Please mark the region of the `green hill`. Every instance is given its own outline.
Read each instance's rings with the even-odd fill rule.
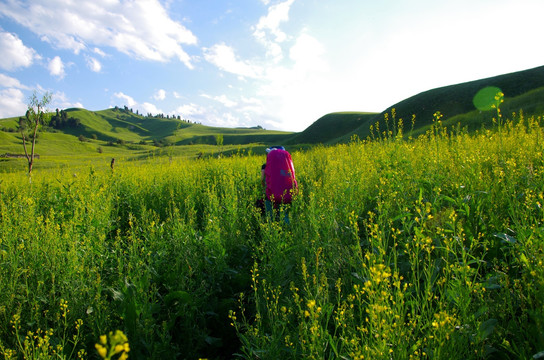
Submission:
[[[322,143],[324,144],[332,142],[339,138],[340,138],[371,121],[376,115],[376,113],[360,112],[339,112],[327,114],[319,119],[303,131],[294,135],[287,140],[285,144],[309,144]]]
[[[544,66],[536,68],[458,84],[447,86],[426,91],[411,97],[389,107],[379,114],[370,122],[362,125],[352,133],[340,138],[339,142],[346,142],[353,134],[357,134],[361,139],[370,136],[370,125],[374,124],[379,121],[381,130],[385,129],[384,118],[385,114],[390,114],[393,108],[396,112],[396,119],[403,119],[405,133],[411,126],[411,119],[415,114],[414,134],[419,133],[432,123],[434,113],[440,111],[444,117],[443,122],[453,126],[459,123],[462,127],[467,126],[472,129],[481,127],[482,121],[491,121],[491,113],[481,113],[474,108],[473,99],[478,91],[488,86],[494,86],[500,88],[505,96],[505,101],[502,106],[503,114],[508,115],[512,112],[518,112],[521,108],[527,115],[534,114],[542,114],[544,100],[542,88],[544,87]]]
[[[237,129],[210,127],[175,118],[151,117],[139,115],[126,110],[118,109],[110,109],[98,111],[91,111],[83,109],[72,108],[66,109],[67,117],[77,119],[79,126],[63,127],[60,132],[78,137],[82,135],[87,138],[92,138],[107,141],[120,141],[138,143],[147,141],[162,140],[168,144],[182,145],[191,144],[216,144],[216,135],[223,135],[225,144],[243,144],[282,140],[293,134],[289,132],[265,130],[261,128],[247,128]],[[16,130],[18,117],[0,120],[0,128],[4,130]]]
[[[199,157],[222,153],[227,155],[238,152],[264,151],[265,147],[275,143],[280,143],[293,134],[292,132],[273,131],[260,128],[250,128],[238,129],[210,127],[175,118],[154,116],[143,116],[118,108],[96,111],[74,108],[63,110],[65,118],[71,120],[70,125],[64,125],[60,128],[45,127],[39,134],[36,144],[36,152],[41,159],[36,163],[36,167],[67,166],[99,161],[107,164],[113,157],[128,160],[139,160],[156,156]],[[16,169],[24,169],[26,159],[18,157],[23,155],[21,135],[16,131],[19,117],[0,119],[0,171],[10,171]],[[217,147],[217,140],[222,137],[222,145]]]
[[[275,131],[252,128],[219,128],[206,126],[198,124],[191,124],[182,128],[176,130],[170,135],[165,138],[168,143],[176,145],[211,144],[216,144],[216,135],[223,135],[223,145],[241,145],[253,143],[264,143],[268,144],[282,141],[293,134],[290,132]]]
[[[507,98],[501,106],[501,111],[504,116],[512,119],[514,113],[520,117],[520,109],[524,116],[539,115],[544,114],[544,86],[512,98]],[[453,128],[458,126],[465,127],[470,131],[478,130],[484,127],[491,128],[493,118],[496,118],[496,113],[494,110],[486,111],[480,111],[475,109],[466,113],[456,115],[444,121],[443,124],[449,128]],[[413,135],[417,135],[425,131],[430,125],[426,125],[415,130]]]
[[[392,109],[395,109],[395,120],[403,119],[405,134],[417,135],[424,132],[432,122],[434,113],[439,110],[443,115],[442,122],[449,128],[459,126],[474,130],[490,124],[495,113],[488,111],[481,112],[475,109],[473,102],[474,95],[482,88],[492,86],[500,88],[506,97],[501,107],[503,113],[506,117],[522,109],[526,116],[544,114],[544,66],[531,69],[429,90],[413,96],[389,107],[380,113],[356,112],[339,112],[324,115],[303,131],[298,133],[265,130],[260,127],[246,128],[220,128],[207,126],[172,117],[154,116],[142,116],[126,109],[115,108],[97,111],[76,108],[66,109],[64,116],[73,120],[73,126],[64,126],[57,129],[49,128],[41,132],[38,139],[37,153],[42,155],[64,157],[71,155],[94,157],[101,153],[102,157],[123,155],[135,159],[163,153],[191,156],[199,156],[216,152],[250,151],[275,144],[286,144],[293,149],[302,144],[331,144],[348,142],[355,134],[363,140],[370,135],[370,128],[378,123],[382,132],[392,126],[392,122],[385,124],[384,118],[386,114],[392,119]],[[16,131],[19,117],[0,119],[0,155],[6,153],[23,154],[20,136]],[[222,138],[223,147],[217,147],[217,138]],[[414,115],[415,121],[413,130],[411,120]]]
[[[450,128],[459,125],[470,130],[475,130],[491,124],[494,113],[490,111],[479,112],[473,104],[473,98],[479,90],[488,86],[494,86],[500,88],[505,95],[505,100],[501,107],[504,116],[510,116],[513,112],[517,113],[522,109],[525,115],[540,115],[544,113],[544,66],[536,68],[429,90],[411,97],[389,107],[380,113],[350,112],[342,112],[327,114],[319,119],[302,132],[295,134],[286,141],[287,144],[310,144],[321,143],[325,144],[346,143],[355,135],[363,140],[371,135],[370,127],[378,122],[381,131],[386,130],[388,126],[392,127],[392,110],[395,109],[395,120],[403,119],[404,134],[411,132],[415,136],[424,132],[432,122],[434,113],[439,111],[443,114],[442,122]],[[384,118],[387,113],[390,120],[389,124],[385,124]],[[411,122],[414,115],[415,121],[413,129]]]

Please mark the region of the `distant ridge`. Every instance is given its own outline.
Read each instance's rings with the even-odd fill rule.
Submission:
[[[377,113],[359,112],[338,112],[325,115],[316,121],[305,130],[290,137],[286,142],[288,144],[310,144],[321,143],[326,144],[353,131],[374,118]]]
[[[391,119],[394,107],[396,120],[403,119],[404,133],[416,136],[425,131],[432,122],[434,113],[440,111],[443,116],[442,120],[445,125],[451,127],[458,124],[471,130],[478,129],[492,121],[493,113],[476,111],[472,101],[475,94],[481,89],[487,86],[499,87],[505,95],[505,101],[501,108],[505,117],[522,109],[526,116],[544,114],[544,65],[536,68],[438,88],[425,91],[390,106],[380,113],[358,112],[337,112],[324,115],[303,131],[298,133],[265,130],[260,126],[241,128],[227,128],[211,127],[174,117],[154,116],[143,116],[128,109],[117,108],[95,111],[77,108],[65,109],[68,116],[78,120],[78,126],[55,129],[49,133],[52,140],[56,137],[59,142],[92,140],[135,148],[148,145],[160,146],[195,145],[216,145],[219,140],[225,145],[238,145],[259,144],[267,146],[277,144],[293,145],[302,144],[324,144],[347,143],[355,134],[361,139],[369,138],[371,126],[379,122],[381,131],[385,130],[384,116],[388,113]],[[0,138],[3,144],[0,148],[0,152],[10,152],[19,151],[20,141],[17,137],[18,118],[0,119]],[[414,129],[411,123],[412,116],[415,116]]]

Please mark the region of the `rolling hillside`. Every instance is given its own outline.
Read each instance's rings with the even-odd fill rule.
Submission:
[[[321,143],[326,144],[344,136],[352,132],[375,118],[376,113],[360,112],[340,112],[336,113],[331,113],[324,116],[319,119],[302,132],[294,134],[286,142],[286,144],[310,144]]]
[[[67,132],[77,135],[82,134],[90,138],[94,133],[98,139],[113,141],[120,139],[129,142],[161,141],[167,145],[216,144],[216,135],[223,135],[223,145],[236,145],[278,140],[282,140],[292,134],[288,132],[272,131],[260,129],[242,129],[218,128],[196,124],[186,120],[180,120],[175,118],[153,117],[146,117],[122,110],[109,109],[95,112],[81,109],[68,109],[69,116],[79,118],[84,129],[73,129]]]
[[[448,125],[453,126],[459,123],[462,127],[467,126],[471,129],[481,128],[482,123],[490,122],[493,115],[490,111],[481,113],[475,109],[473,98],[480,89],[489,86],[499,87],[505,95],[505,101],[502,106],[503,114],[509,115],[522,109],[526,115],[536,114],[541,115],[544,111],[544,66],[469,82],[429,90],[411,97],[389,107],[381,113],[376,115],[370,122],[363,124],[357,129],[351,133],[338,138],[338,142],[346,142],[353,134],[357,134],[361,139],[370,136],[370,125],[381,122],[380,128],[384,129],[383,117],[394,108],[396,112],[396,119],[403,119],[405,133],[410,130],[412,116],[415,115],[414,134],[420,133],[432,123],[434,113],[439,110],[443,116],[443,122]]]
[[[64,110],[66,119],[72,119],[71,125],[56,129],[49,127],[40,132],[36,144],[36,154],[40,156],[40,160],[36,162],[36,167],[71,167],[91,163],[109,164],[112,158],[127,160],[142,160],[164,156],[171,158],[175,157],[194,158],[242,152],[251,152],[264,153],[264,148],[273,143],[281,143],[293,133],[287,132],[266,130],[259,128],[245,128],[239,129],[210,127],[175,118],[143,116],[118,108],[96,111],[72,108]],[[15,171],[25,169],[26,159],[24,159],[21,136],[17,131],[18,122],[18,118],[0,119],[0,172]],[[218,147],[218,141],[222,138],[222,144]]]
[[[532,69],[429,90],[413,96],[389,107],[380,113],[354,112],[341,112],[326,114],[300,133],[264,130],[260,128],[215,128],[172,117],[144,116],[119,108],[94,111],[74,108],[65,110],[67,117],[77,119],[78,126],[63,128],[59,130],[50,129],[41,133],[37,152],[47,155],[56,154],[67,155],[71,153],[86,154],[127,152],[138,157],[157,152],[157,148],[187,145],[212,146],[204,152],[218,151],[216,146],[218,135],[222,138],[223,147],[220,151],[230,151],[237,147],[250,148],[275,144],[297,145],[304,144],[330,144],[348,142],[354,134],[363,140],[370,135],[370,127],[380,121],[382,132],[386,127],[383,117],[395,109],[397,120],[403,118],[405,134],[412,131],[414,136],[425,131],[431,123],[435,112],[439,111],[445,116],[441,119],[445,125],[450,127],[458,124],[471,130],[478,129],[490,123],[494,113],[476,111],[472,101],[475,94],[485,86],[497,86],[506,95],[502,110],[506,117],[522,108],[525,115],[544,114],[544,66]],[[22,153],[20,135],[16,132],[18,118],[0,119],[0,154],[11,153]],[[410,129],[413,114],[415,118],[414,128]],[[191,153],[202,153],[194,148]],[[176,152],[170,149],[169,153]]]
[[[499,87],[505,95],[505,100],[501,107],[504,115],[509,116],[514,112],[518,113],[522,109],[525,115],[544,115],[544,66],[531,69],[429,90],[411,97],[389,107],[380,113],[348,112],[342,112],[327,114],[319,119],[302,132],[295,134],[286,141],[287,144],[312,144],[321,143],[325,144],[346,143],[355,135],[362,139],[370,137],[370,127],[379,121],[381,132],[387,128],[384,119],[385,114],[389,114],[390,119],[393,107],[396,113],[395,119],[403,119],[405,135],[411,131],[414,136],[425,132],[432,122],[434,113],[439,110],[443,116],[442,120],[445,126],[452,127],[458,124],[472,131],[491,124],[494,113],[490,111],[477,111],[473,103],[473,98],[480,89],[489,86]],[[415,121],[413,130],[411,121],[413,115],[415,115]]]
[[[270,143],[282,142],[293,133],[288,132],[265,130],[261,128],[219,128],[207,126],[171,117],[167,118],[142,116],[126,110],[116,108],[98,111],[91,111],[84,109],[73,108],[65,110],[67,118],[77,119],[77,126],[67,126],[60,129],[49,128],[41,132],[38,139],[38,147],[37,151],[43,154],[68,154],[65,148],[54,145],[59,142],[65,142],[68,149],[76,150],[80,154],[90,147],[92,152],[96,152],[98,146],[110,146],[124,147],[128,150],[137,150],[148,151],[159,147],[175,145],[217,145],[217,135],[223,136],[223,145],[227,146]],[[22,153],[20,134],[16,132],[19,118],[0,119],[0,154],[9,153]],[[81,148],[84,143],[86,147]]]

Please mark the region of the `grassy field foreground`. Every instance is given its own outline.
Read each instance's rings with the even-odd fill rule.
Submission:
[[[113,172],[106,168],[56,172],[45,170],[36,171],[30,186],[24,173],[0,174],[0,353],[5,358],[141,358],[356,359],[510,359],[542,357],[544,350],[544,181],[543,134],[539,118],[518,118],[492,130],[471,134],[446,132],[437,121],[427,135],[408,141],[386,134],[370,142],[353,141],[348,144],[292,153],[301,190],[290,210],[290,225],[264,220],[253,205],[261,193],[259,175],[264,156],[252,156],[119,165]]]

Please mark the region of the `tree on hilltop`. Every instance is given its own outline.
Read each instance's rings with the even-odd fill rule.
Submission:
[[[30,182],[35,155],[35,145],[38,131],[41,126],[48,123],[49,117],[46,110],[47,105],[51,102],[52,96],[49,92],[46,92],[40,100],[36,91],[35,91],[29,99],[28,107],[25,118],[20,118],[19,126],[19,130],[22,136],[24,152],[28,162],[28,171]],[[32,140],[30,154],[27,150],[27,137]]]
[[[55,129],[76,128],[80,127],[81,123],[79,119],[73,117],[69,117],[66,111],[57,109],[56,111],[56,115],[51,116],[49,120],[49,126]]]

